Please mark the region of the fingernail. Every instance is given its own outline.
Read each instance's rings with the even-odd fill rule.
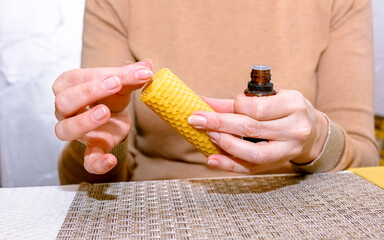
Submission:
[[[113,166],[114,164],[114,162],[108,158],[104,161],[104,165],[109,168]]]
[[[102,85],[104,88],[104,89],[108,90],[112,90],[118,88],[121,84],[120,79],[114,76],[112,77],[110,77],[103,80]]]
[[[151,79],[153,75],[152,71],[151,71],[148,69],[139,69],[139,70],[135,72],[135,76],[137,80],[147,80]]]
[[[213,167],[218,167],[219,165],[218,161],[214,160],[208,160],[207,164]]]
[[[211,139],[215,141],[219,138],[220,134],[216,132],[207,132],[207,133],[210,137]]]
[[[204,127],[207,123],[207,119],[205,117],[201,116],[190,116],[188,119],[188,123],[192,125],[196,128],[200,128]]]
[[[92,117],[94,121],[100,121],[104,119],[106,117],[107,113],[105,109],[103,108],[105,107],[99,107],[99,108],[93,111],[92,113]]]

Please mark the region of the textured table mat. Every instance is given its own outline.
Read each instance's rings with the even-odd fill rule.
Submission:
[[[178,180],[134,182],[103,184],[81,184],[60,231],[57,239],[384,239],[384,190],[349,171],[335,174],[319,174],[303,176],[293,175],[283,175],[214,179]]]

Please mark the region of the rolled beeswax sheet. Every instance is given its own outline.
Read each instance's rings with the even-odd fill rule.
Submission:
[[[221,154],[220,150],[212,143],[209,137],[204,130],[197,130],[190,125],[187,120],[192,113],[198,110],[209,111],[213,111],[213,109],[206,103],[174,74],[168,68],[164,68],[155,74],[151,81],[145,86],[140,96],[140,98],[146,105],[190,142],[197,150],[206,156],[213,154]]]

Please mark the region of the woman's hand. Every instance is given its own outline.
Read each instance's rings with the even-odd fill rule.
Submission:
[[[130,95],[132,91],[141,87],[152,78],[152,64],[150,60],[144,60],[137,63],[117,68],[101,68],[79,69],[69,71],[62,74],[57,78],[52,87],[55,95],[55,116],[59,121],[55,128],[55,132],[58,138],[64,141],[78,140],[86,145],[84,160],[84,167],[89,173],[101,174],[105,173],[112,169],[117,163],[116,157],[108,152],[126,138],[131,128],[131,120],[128,114],[127,106],[130,100]]]
[[[238,95],[235,100],[224,100],[209,98],[203,98],[216,112],[197,111],[188,119],[189,123],[197,129],[206,129],[212,141],[224,150],[229,155],[210,155],[206,162],[213,167],[232,172],[254,173],[275,168],[291,160],[298,164],[306,164],[315,159],[321,152],[326,141],[328,130],[328,122],[324,115],[313,107],[311,103],[298,91],[290,90],[280,90],[276,95],[265,97],[248,97],[243,94]],[[268,139],[270,141],[255,143],[243,140],[241,136],[256,138]]]

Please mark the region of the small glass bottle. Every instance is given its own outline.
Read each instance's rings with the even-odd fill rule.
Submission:
[[[253,96],[260,97],[274,95],[276,94],[276,92],[273,88],[273,83],[269,81],[271,80],[270,66],[262,65],[253,65],[252,70],[250,75],[252,80],[248,82],[248,88],[243,93],[247,96],[255,97]],[[255,143],[269,140],[265,139],[247,137],[243,137],[244,140],[247,140]]]

